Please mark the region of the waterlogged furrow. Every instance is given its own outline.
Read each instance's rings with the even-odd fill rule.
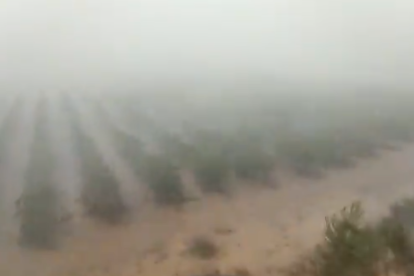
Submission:
[[[126,123],[124,120],[120,120],[119,115],[116,110],[109,105],[107,101],[97,99],[90,103],[92,104],[96,104],[96,108],[100,110],[98,112],[104,116],[105,116],[105,120],[109,120],[107,121],[114,125],[113,126],[118,128],[123,131],[128,131],[128,128]]]
[[[140,140],[144,147],[148,149],[152,149],[157,146],[156,139],[158,134],[164,131],[158,126],[156,122],[150,119],[146,114],[136,111],[130,109],[126,109],[118,113],[117,117],[117,121],[122,121],[129,122],[123,130],[127,134]]]
[[[79,153],[74,145],[73,136],[71,132],[70,123],[67,114],[63,114],[62,109],[62,102],[63,98],[59,95],[54,94],[48,96],[48,104],[49,116],[48,116],[50,125],[49,132],[51,136],[51,141],[50,145],[51,149],[56,157],[56,170],[54,173],[55,182],[59,186],[59,190],[63,192],[62,204],[71,209],[74,209],[74,203],[80,194],[81,188],[81,180],[79,162]]]
[[[58,187],[55,182],[54,174],[56,170],[56,158],[51,151],[50,142],[50,128],[48,116],[47,103],[44,98],[40,98],[36,107],[34,119],[34,138],[32,146],[30,150],[30,162],[25,176],[26,180],[22,193],[17,205],[19,224],[19,246],[47,249],[56,247],[58,240],[58,218],[61,211],[59,198]]]
[[[165,137],[175,137],[182,136],[181,134],[173,124],[170,124],[160,119],[160,115],[151,107],[146,108],[133,106],[134,105],[128,106],[123,105],[119,106],[114,105],[111,109],[119,111],[112,113],[117,116],[115,118],[117,122],[128,122],[122,125],[125,125],[124,132],[140,140],[144,148],[149,151],[160,151],[160,144],[162,144]],[[163,115],[163,110],[159,113]],[[177,125],[176,121],[174,125]]]
[[[9,135],[10,140],[6,154],[7,156],[7,163],[2,166],[1,169],[2,180],[5,188],[2,194],[6,211],[6,221],[14,224],[15,220],[13,219],[15,211],[15,202],[22,192],[23,186],[26,181],[25,175],[28,168],[30,156],[30,150],[32,146],[34,129],[34,117],[37,101],[36,97],[28,95],[18,100],[21,101],[13,107],[12,112],[8,120],[5,132]]]
[[[140,203],[141,193],[142,189],[139,187],[138,182],[131,170],[124,161],[117,153],[108,133],[108,130],[103,128],[96,116],[89,110],[94,106],[89,106],[80,100],[73,97],[74,106],[79,116],[83,120],[79,120],[80,126],[88,137],[92,140],[103,160],[106,164],[113,172],[117,180],[120,184],[122,193],[124,197],[128,202],[129,205],[135,206]]]
[[[90,100],[94,102],[98,102],[101,106],[108,114],[113,122],[122,130],[130,135],[135,136],[138,138],[143,137],[148,133],[151,128],[155,127],[155,121],[151,120],[147,115],[145,111],[141,106],[141,102],[134,98],[130,99],[120,98],[119,97],[107,99],[102,99],[97,97]]]
[[[2,219],[7,219],[8,215],[10,212],[11,206],[8,206],[9,200],[7,200],[7,183],[3,179],[6,178],[9,171],[9,156],[10,146],[16,134],[15,131],[20,119],[20,116],[24,107],[24,102],[22,98],[16,98],[10,105],[9,109],[5,115],[1,125],[0,132],[0,172],[2,176],[2,179],[0,186],[0,213]]]
[[[73,137],[76,147],[79,151],[80,155],[82,182],[82,187],[80,201],[86,214],[103,221],[112,223],[122,219],[125,211],[124,197],[121,195],[119,182],[109,165],[104,161],[93,139],[87,133],[81,123],[82,119],[75,106],[74,102],[68,96],[64,103],[64,107],[72,128]]]
[[[56,169],[56,163],[51,152],[49,117],[48,110],[47,111],[48,105],[45,99],[39,99],[36,109],[35,115],[34,132],[34,139],[31,150],[29,169],[27,173],[27,178],[26,187],[30,188],[30,186],[39,184],[52,182],[52,177]]]
[[[101,109],[103,109],[102,113],[104,113],[104,115],[109,122],[120,131],[139,140],[150,140],[149,135],[148,135],[151,131],[146,130],[142,127],[149,125],[153,126],[143,114],[139,115],[139,113],[134,109],[134,105],[130,104],[130,105],[115,106],[107,101],[96,99],[93,103],[99,104]],[[119,109],[123,109],[121,113]]]
[[[80,171],[79,177],[81,182],[80,193],[81,194],[84,187],[87,183],[89,178],[89,174],[97,173],[91,170],[96,168],[106,171],[106,167],[95,146],[91,140],[86,134],[80,123],[81,118],[74,107],[74,103],[72,102],[72,98],[67,96],[68,95],[63,95],[61,103],[62,111],[62,116],[68,124],[68,126],[72,148],[74,149],[79,161],[78,165],[79,173]],[[93,165],[92,169],[90,167]]]
[[[2,100],[5,101],[1,103],[0,114],[0,125],[4,125],[4,123],[9,115],[12,109],[15,105],[15,104],[20,97],[20,95],[14,95]]]
[[[0,167],[2,167],[7,163],[8,155],[9,142],[12,140],[15,135],[13,132],[18,118],[19,118],[19,113],[24,103],[22,97],[16,97],[10,100],[5,104],[4,109],[1,109],[0,130]]]
[[[128,134],[118,127],[117,123],[114,122],[111,117],[108,113],[106,109],[102,106],[101,102],[94,102],[93,105],[93,112],[96,116],[97,120],[102,127],[107,133],[109,142],[113,145],[118,155],[127,163],[129,168],[133,171],[135,178],[139,178],[141,172],[140,167],[144,156],[144,152],[142,142],[138,138]]]

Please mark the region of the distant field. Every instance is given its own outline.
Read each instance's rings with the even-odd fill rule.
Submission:
[[[192,275],[220,275],[214,269],[225,271],[231,275],[276,275],[317,243],[324,226],[324,217],[357,200],[361,200],[370,220],[386,215],[389,205],[404,197],[412,196],[411,184],[414,179],[414,119],[411,96],[404,95],[372,97],[369,93],[340,98],[301,96],[270,97],[248,101],[221,101],[198,108],[188,99],[153,99],[147,102],[136,95],[106,96],[61,94],[41,94],[6,96],[0,102],[0,168],[1,230],[0,271],[2,275],[18,276],[30,271],[31,275],[159,275],[163,274]],[[11,265],[10,258],[21,260],[22,266]]]

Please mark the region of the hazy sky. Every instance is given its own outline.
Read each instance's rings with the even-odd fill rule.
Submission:
[[[49,88],[96,84],[103,85],[113,82],[134,82],[141,78],[151,78],[160,81],[165,78],[192,78],[202,76],[234,77],[240,74],[262,74],[303,79],[327,79],[372,81],[376,82],[387,81],[408,82],[414,73],[414,2],[406,0],[177,0],[1,0],[0,5],[0,75],[3,83]]]

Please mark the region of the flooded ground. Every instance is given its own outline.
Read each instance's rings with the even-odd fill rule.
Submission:
[[[14,247],[1,250],[0,267],[3,275],[23,275],[30,272],[32,275],[196,275],[207,269],[220,268],[228,271],[244,267],[256,275],[278,275],[277,271],[311,248],[320,240],[325,216],[356,200],[363,200],[369,214],[375,216],[386,212],[388,204],[399,198],[414,194],[412,182],[414,175],[414,147],[407,147],[403,151],[384,153],[379,159],[362,162],[357,168],[345,171],[332,172],[325,179],[312,181],[287,177],[279,182],[281,187],[276,189],[262,188],[246,189],[229,198],[209,197],[187,205],[181,212],[156,208],[149,203],[137,213],[133,222],[115,228],[94,224],[88,221],[78,222],[76,231],[71,232],[59,251],[48,253],[28,252]],[[220,255],[213,260],[201,261],[186,255],[185,250],[189,242],[196,236],[207,236],[219,245]]]
[[[122,187],[124,193],[131,202],[136,201],[136,208],[130,221],[123,225],[112,227],[99,224],[78,215],[73,222],[65,227],[65,238],[57,251],[43,252],[20,249],[17,244],[17,228],[13,213],[14,201],[28,180],[23,176],[28,164],[30,148],[33,142],[34,107],[38,98],[26,98],[23,104],[17,106],[18,121],[14,127],[14,135],[10,135],[7,142],[7,159],[2,161],[2,201],[3,205],[2,238],[0,249],[0,274],[10,276],[71,276],[200,275],[215,268],[230,272],[239,269],[246,269],[254,275],[280,275],[280,270],[320,241],[325,217],[356,200],[361,200],[372,218],[387,212],[388,205],[397,199],[414,194],[414,146],[408,145],[397,151],[384,151],[377,157],[361,161],[353,168],[341,170],[332,170],[322,179],[305,179],[278,172],[274,188],[249,185],[230,196],[206,196],[187,204],[180,210],[157,207],[145,199],[145,192],[138,180],[134,178],[131,169],[115,151],[105,127],[84,104],[73,100],[78,108],[84,123],[83,128],[95,142],[103,160],[110,165]],[[58,158],[56,178],[61,190],[65,190],[72,207],[79,191],[80,182],[78,158],[63,109],[58,106],[56,98],[51,97],[49,103],[51,148]],[[219,247],[219,255],[209,260],[200,260],[185,253],[188,245],[195,237],[207,237]],[[187,184],[191,188],[191,178]]]

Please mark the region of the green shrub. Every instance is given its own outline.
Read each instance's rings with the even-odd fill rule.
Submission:
[[[404,115],[407,117],[405,118],[387,118],[381,121],[377,122],[376,127],[378,135],[379,135],[385,139],[398,142],[411,142],[414,136],[413,125],[410,119],[407,120],[406,118],[410,118],[412,117],[408,115]]]
[[[103,222],[112,224],[121,222],[125,217],[128,210],[123,200],[118,183],[113,174],[106,166],[99,167],[95,167],[95,165],[89,164],[92,167],[89,167],[90,170],[86,172],[81,199],[84,207],[87,214]]]
[[[232,159],[231,163],[231,167],[237,177],[255,180],[266,180],[268,175],[274,168],[274,162],[271,156],[265,153],[258,150],[253,152],[253,150],[249,151],[241,151],[235,154]]]
[[[143,160],[144,155],[143,146],[142,142],[137,138],[133,136],[118,129],[113,129],[113,140],[117,150],[122,157],[128,162],[128,164],[133,171],[136,176],[140,173],[140,167]]]
[[[198,183],[203,191],[207,192],[224,193],[228,192],[228,185],[227,181],[229,174],[228,161],[226,157],[221,154],[213,152],[206,152],[198,155],[193,166],[194,173]]]
[[[349,208],[344,208],[339,215],[334,215],[326,220],[325,239],[325,243],[318,248],[316,252],[320,267],[321,275],[375,275],[377,261],[381,259],[384,252],[383,245],[374,228],[365,225],[363,220],[363,212],[360,203],[355,203]]]
[[[17,203],[18,213],[20,220],[20,234],[19,243],[23,246],[38,248],[49,249],[54,248],[56,245],[58,232],[58,200],[56,192],[54,188],[48,185],[42,185],[32,189],[27,188]]]
[[[285,163],[298,174],[304,176],[319,176],[324,169],[332,167],[347,167],[352,164],[352,160],[344,148],[342,144],[333,137],[327,136],[329,137],[297,138],[291,138],[290,140],[282,141],[278,146],[278,155],[281,163]]]
[[[414,198],[406,198],[402,200],[391,205],[390,210],[391,217],[392,217],[397,220],[401,223],[406,227],[410,229],[414,229]]]
[[[178,166],[185,167],[191,164],[192,159],[194,154],[194,149],[192,144],[188,142],[183,141],[180,137],[171,135],[165,135],[160,142],[160,147],[163,154],[165,156],[172,162]]]
[[[160,156],[148,156],[144,161],[141,175],[143,176],[149,187],[152,191],[156,202],[163,205],[179,204],[186,201],[186,197],[179,173],[178,167],[174,165],[174,163],[167,158]]]
[[[274,156],[269,150],[265,148],[266,144],[263,138],[255,134],[249,133],[240,133],[229,140],[222,151],[228,161],[229,166],[236,176],[240,178],[263,181],[266,180],[269,174],[274,168]]]
[[[345,151],[349,156],[356,157],[367,158],[372,157],[376,157],[378,149],[382,148],[383,144],[378,138],[370,137],[365,137],[362,135],[356,135],[354,136],[343,139],[342,144]]]
[[[411,233],[402,225],[400,221],[392,217],[385,217],[376,225],[378,233],[383,240],[383,244],[392,254],[392,258],[386,265],[387,270],[392,270],[400,272],[404,272],[405,275],[413,275],[414,269],[413,265],[414,263],[414,254],[412,238]]]
[[[323,242],[317,246],[315,250],[310,257],[295,263],[289,274],[296,275],[333,276],[331,275],[346,276],[351,276],[388,275],[387,273],[392,271],[397,272],[412,272],[412,268],[414,247],[409,234],[399,222],[391,217],[387,217],[374,224],[369,224],[364,221],[363,210],[359,202],[355,202],[348,208],[343,208],[341,212],[326,219],[325,238]]]
[[[192,240],[187,251],[187,253],[191,255],[192,256],[202,259],[211,259],[217,256],[220,250],[219,249],[217,245],[210,239],[206,237],[200,237],[197,237]]]

